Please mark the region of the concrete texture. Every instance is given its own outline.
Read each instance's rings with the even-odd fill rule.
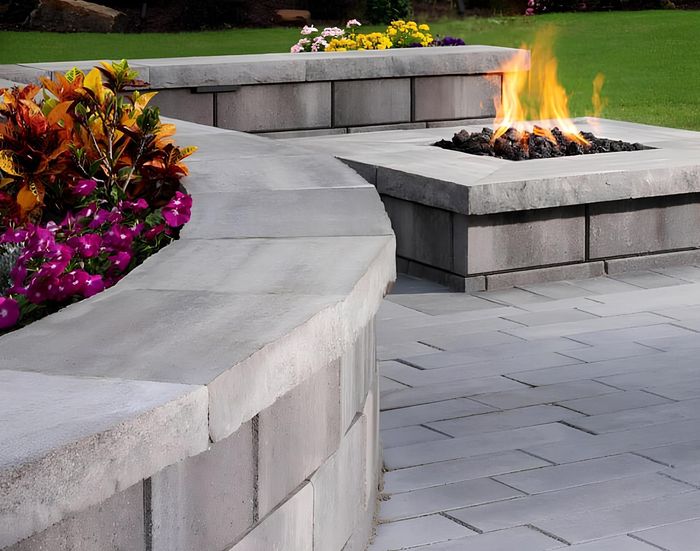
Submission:
[[[223,549],[228,543],[237,539],[254,523],[254,501],[256,497],[256,460],[254,456],[252,423],[248,422],[234,434],[223,440],[214,444],[205,452],[164,469],[152,477],[150,483],[151,550],[156,551],[169,551],[175,549]]]
[[[223,128],[249,132],[262,132],[331,127],[331,83],[307,83],[305,84],[271,84],[242,87],[235,91],[216,94],[216,125]]]
[[[369,481],[377,478],[377,421],[368,426],[368,403],[376,404],[372,319],[394,274],[394,236],[375,190],[342,163],[276,141],[183,122],[178,124],[180,142],[200,145],[203,151],[192,159],[187,187],[195,199],[193,220],[160,267],[155,256],[112,289],[2,337],[2,441],[7,444],[0,453],[0,548],[8,547],[30,537],[59,549],[110,548],[138,549],[135,538],[154,549],[230,548],[258,530],[266,511],[279,511],[316,468],[314,493],[314,516],[311,522],[302,511],[287,522],[314,523],[313,530],[332,539],[338,519],[329,509],[337,500],[336,487],[351,499],[342,510],[344,540],[328,550],[340,551],[351,537],[358,547],[365,544],[370,532]],[[63,522],[88,515],[121,491],[143,481],[144,493],[140,508],[109,512],[97,540],[87,519],[84,531],[70,528],[73,539],[64,537]],[[318,430],[334,432],[302,471],[285,475],[265,460],[290,464],[290,448],[274,448],[284,440],[303,445],[308,418],[324,420]],[[297,422],[264,419],[265,409],[285,406],[285,397],[324,374],[334,381],[296,399]],[[140,519],[140,530],[114,524],[132,512]],[[260,536],[276,545],[292,528]],[[348,435],[353,444],[341,444],[341,419],[351,424]],[[274,492],[261,496],[271,472],[277,477]],[[277,444],[269,446],[260,437],[268,430]],[[307,540],[300,536],[298,551],[308,551]],[[368,450],[375,450],[371,473]],[[284,258],[297,264],[293,274]],[[315,407],[326,399],[331,408]],[[333,410],[335,424],[326,423]],[[316,170],[327,179],[321,184]]]
[[[151,100],[150,105],[158,107],[162,115],[172,117],[176,117],[183,120],[200,124],[212,126],[215,124],[214,112],[215,104],[214,94],[210,93],[195,94],[191,89],[167,89],[165,90],[159,90],[157,95]]]
[[[390,123],[411,122],[411,79],[389,79],[341,81],[333,82],[333,126],[354,126]]]
[[[381,419],[391,425],[398,416],[410,421],[403,430],[434,430],[437,437],[385,446],[385,496],[380,505],[380,517],[389,521],[378,529],[371,551],[403,549],[478,551],[570,549],[578,551],[650,551],[657,549],[688,551],[695,548],[700,512],[697,427],[700,405],[696,354],[700,347],[697,330],[700,289],[699,268],[688,266],[627,274],[628,283],[608,277],[526,285],[505,291],[453,294],[436,284],[402,276],[378,315],[379,347],[395,347],[397,360],[380,362],[380,374],[402,385],[385,390]],[[460,410],[452,405],[458,397],[493,408],[491,412]],[[577,360],[574,364],[548,366],[541,360],[545,351]],[[416,355],[409,345],[421,343],[434,346],[434,352]],[[522,328],[507,329],[494,321],[518,321]]]
[[[413,121],[437,121],[449,119],[464,119],[495,116],[495,105],[500,103],[501,79],[499,75],[488,77],[483,75],[418,77],[413,80],[414,101],[413,112]]]

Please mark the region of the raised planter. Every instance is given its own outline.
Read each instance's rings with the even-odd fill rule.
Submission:
[[[487,46],[452,47],[295,54],[272,54],[136,60],[132,65],[159,95],[154,100],[164,115],[198,123],[249,132],[266,133],[281,137],[349,132],[391,128],[417,128],[495,115],[494,100],[500,96],[500,77],[497,73],[502,63],[514,54],[514,49]],[[0,67],[0,75],[24,81],[77,66],[86,69],[94,65],[94,61],[59,63],[37,63]],[[484,74],[496,73],[486,80]]]
[[[577,119],[578,127],[604,137],[642,143],[651,148],[639,151],[521,161],[512,161],[445,150],[430,145],[439,139],[448,138],[462,127],[378,133],[364,136],[339,136],[293,140],[288,143],[336,155],[377,185],[397,236],[398,269],[468,291],[491,289],[550,280],[582,278],[672,264],[700,262],[700,162],[697,157],[700,133],[614,121]],[[481,129],[477,125],[465,127],[472,132]]]
[[[195,549],[333,551],[363,549],[371,532],[380,468],[377,434],[377,386],[373,318],[394,273],[394,236],[375,189],[340,161],[264,138],[176,121],[179,143],[201,146],[185,184],[194,199],[192,218],[177,241],[144,263],[113,288],[0,338],[0,549],[11,551],[101,549],[189,551]]]

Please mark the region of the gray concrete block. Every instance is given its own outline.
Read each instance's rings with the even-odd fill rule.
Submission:
[[[479,125],[490,126],[493,122],[493,117],[488,118],[473,118],[452,120],[432,121],[427,121],[427,128],[449,128],[461,126],[466,126]]]
[[[5,80],[23,84],[35,83],[39,83],[41,77],[50,77],[50,71],[25,65],[15,64],[4,64],[0,66],[0,76]]]
[[[590,258],[600,258],[652,252],[657,252],[700,246],[700,238],[694,230],[700,223],[700,203],[697,195],[681,195],[669,197],[633,200],[599,204],[590,206]]]
[[[0,370],[0,400],[3,420],[0,424],[0,488],[0,548],[11,545],[60,521],[69,515],[95,507],[123,489],[130,487],[170,464],[205,450],[208,442],[207,411],[207,391],[201,387],[93,377],[72,377]],[[3,339],[3,355],[11,350],[5,335]],[[55,331],[63,340],[68,340],[61,331]],[[3,366],[11,363],[3,357]],[[41,363],[32,361],[33,369]]]
[[[166,468],[152,477],[150,498],[152,530],[151,538],[153,551],[187,551],[193,549],[222,549],[230,542],[239,538],[254,523],[255,471],[252,424],[248,422],[235,433],[224,440],[212,444],[208,451]]]
[[[409,78],[395,79],[333,81],[333,127],[343,127],[407,122],[411,122],[411,83]]]
[[[341,551],[360,521],[364,517],[363,512],[366,501],[366,470],[367,418],[360,414],[344,436],[336,452],[310,479],[314,492],[314,549],[326,551]]]
[[[339,159],[356,172],[369,183],[376,186],[377,175],[377,171],[376,166],[369,164],[361,163],[350,160],[344,159]]]
[[[606,259],[605,264],[607,273],[612,275],[635,271],[646,270],[651,270],[673,266],[692,265],[700,263],[700,251],[696,250],[681,251],[615,259]]]
[[[338,362],[334,362],[308,379],[280,398],[271,406],[260,412],[258,424],[258,467],[257,496],[261,518],[283,501],[285,497],[302,484],[337,449],[342,433],[339,370]]]
[[[373,325],[364,330],[357,339],[343,355],[339,360],[341,413],[340,422],[341,432],[345,432],[352,422],[357,413],[362,411],[372,379],[376,379],[376,361],[374,337],[374,329]]]
[[[495,116],[495,104],[500,103],[501,83],[501,75],[494,75],[489,77],[482,75],[470,75],[456,76],[417,77],[413,79],[413,99],[414,103],[413,120],[422,121],[453,119],[463,119]]]
[[[217,116],[216,126],[248,132],[266,132],[282,130],[295,130],[331,127],[331,83],[312,83],[279,84],[243,86],[237,91],[216,94]]]
[[[586,262],[567,265],[499,273],[497,274],[489,274],[485,276],[487,290],[494,290],[535,283],[551,282],[572,279],[600,277],[605,274],[605,264],[602,262]]]
[[[297,492],[266,517],[228,551],[259,551],[263,550],[308,551],[313,550],[313,528],[314,524],[313,489],[310,483],[306,483]]]
[[[165,89],[158,90],[158,94],[151,100],[150,105],[158,107],[162,115],[196,123],[205,125],[214,126],[215,122],[214,117],[214,106],[215,98],[213,93],[207,93],[195,94],[189,89]]]
[[[452,228],[452,214],[447,211],[424,206],[417,203],[406,201],[383,195],[382,199],[397,238],[397,255],[412,260],[449,271],[453,271]]]
[[[584,261],[585,257],[585,220],[583,207],[539,210],[477,217],[469,221],[467,250],[468,254],[468,274],[474,274],[530,267],[542,267],[550,265]]]
[[[400,257],[397,257],[397,270],[401,273],[407,274],[415,277],[432,281],[445,286],[454,291],[470,293],[486,290],[486,276],[479,276],[465,277],[437,268],[418,262]]]
[[[91,551],[98,550],[147,551],[144,529],[144,504],[142,483],[139,483],[121,492],[116,494],[99,504],[69,516],[45,530],[3,550],[7,551]]]

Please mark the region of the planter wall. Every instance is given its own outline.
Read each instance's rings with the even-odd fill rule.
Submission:
[[[224,128],[283,137],[363,131],[393,128],[419,128],[495,116],[494,100],[500,97],[501,76],[497,73],[502,63],[514,54],[514,49],[484,46],[403,49],[379,51],[293,54],[274,54],[140,60],[132,64],[153,89],[160,92],[154,101],[165,115],[179,119]],[[25,79],[78,66],[87,69],[95,62],[71,62],[67,63],[34,63],[0,69],[0,73],[8,78],[19,74]]]
[[[373,318],[394,275],[394,235],[375,189],[339,161],[259,137],[177,121],[179,143],[200,146],[185,185],[194,198],[192,218],[179,239],[107,291],[0,338],[0,442],[0,549],[13,551],[117,549],[127,551],[256,550],[280,548],[291,551],[363,549],[371,534],[380,471],[377,387]]]

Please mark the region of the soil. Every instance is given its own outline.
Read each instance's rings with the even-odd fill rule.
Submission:
[[[489,128],[483,128],[480,132],[470,133],[466,130],[462,130],[454,135],[451,141],[441,140],[432,145],[447,149],[475,155],[496,157],[516,161],[611,152],[636,151],[648,148],[640,144],[600,138],[588,132],[580,133],[590,144],[583,145],[565,136],[557,127],[550,130],[555,142],[543,136],[532,133],[523,133],[513,128],[509,129],[492,143],[493,131]]]

